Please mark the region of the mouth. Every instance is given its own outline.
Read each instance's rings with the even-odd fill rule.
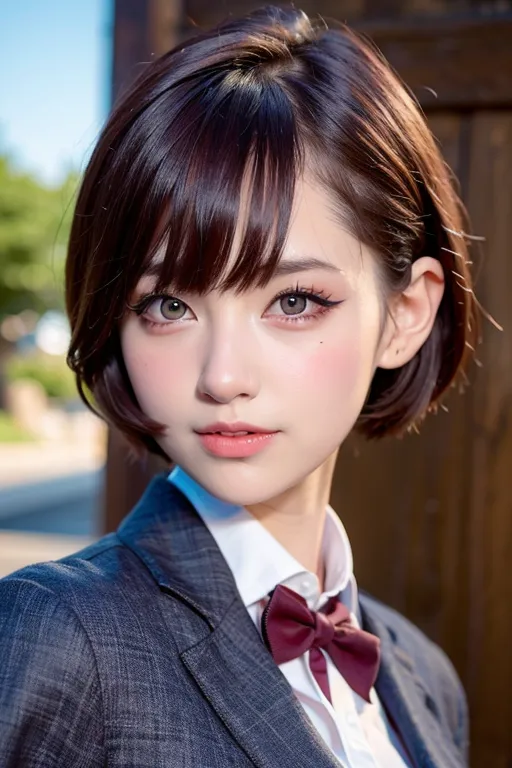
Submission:
[[[221,435],[225,436],[232,437],[246,436],[251,434],[255,434],[257,433],[253,432],[242,431],[238,432],[220,431],[217,431],[213,432],[204,432],[200,434],[212,434]]]
[[[196,431],[203,448],[208,454],[221,458],[247,458],[261,452],[272,442],[279,430],[271,430],[257,426],[238,422],[233,424],[215,423]]]
[[[278,430],[274,430],[241,422],[238,422],[231,424],[219,422],[207,426],[203,428],[195,430],[200,435],[216,434],[228,437],[247,436],[257,434],[273,434]]]

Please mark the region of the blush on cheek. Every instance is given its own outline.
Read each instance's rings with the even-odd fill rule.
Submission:
[[[168,357],[160,354],[155,354],[152,350],[132,349],[127,344],[123,351],[126,368],[136,397],[143,412],[151,418],[162,420],[162,411],[165,403],[173,400],[173,384],[177,379],[170,375]]]
[[[349,342],[341,343],[335,347],[327,347],[324,355],[317,355],[317,361],[315,365],[319,377],[326,382],[329,389],[334,385],[339,393],[343,392],[345,396],[353,391],[356,395],[360,388],[361,378],[364,378],[364,362],[362,353],[357,344],[351,341]]]
[[[365,400],[369,375],[363,351],[356,338],[332,341],[324,339],[324,344],[317,343],[307,356],[301,357],[300,367],[296,360],[293,366],[292,377],[287,373],[285,389],[286,393],[286,412],[293,414],[300,435],[307,435],[307,451],[310,459],[318,459],[319,464],[328,457],[342,443],[357,420]]]
[[[307,357],[302,360],[300,375],[304,383],[308,380],[312,395],[321,396],[321,394],[334,388],[345,392],[353,387],[357,387],[365,366],[362,354],[356,340],[346,340],[335,344],[331,342],[319,343],[316,347]]]
[[[314,350],[302,362],[301,375],[296,378],[294,391],[290,381],[289,391],[290,400],[305,421],[310,423],[313,429],[324,430],[324,435],[342,441],[357,419],[364,404],[372,376],[372,365],[359,338],[355,335],[351,338],[340,339],[336,343],[324,339],[324,344],[317,344]]]

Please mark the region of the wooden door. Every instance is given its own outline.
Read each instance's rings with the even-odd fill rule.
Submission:
[[[453,393],[446,411],[428,419],[420,434],[374,445],[351,437],[343,448],[336,474],[332,501],[348,529],[353,547],[359,585],[404,613],[447,651],[465,684],[470,704],[472,732],[471,764],[476,768],[511,768],[512,764],[512,467],[512,27],[512,3],[463,0],[305,0],[299,4],[308,13],[345,20],[371,36],[418,98],[449,162],[460,179],[461,191],[472,218],[473,232],[486,239],[473,244],[478,297],[487,311],[506,329],[502,334],[487,320],[482,324],[482,340],[465,394]],[[242,13],[261,4],[236,1],[184,0],[180,3],[160,0],[116,0],[115,88],[132,76],[134,63],[161,51],[198,25],[207,26],[229,13]],[[113,435],[107,486],[109,516],[106,525],[111,529],[133,503],[155,463],[137,471],[127,464],[117,436]]]

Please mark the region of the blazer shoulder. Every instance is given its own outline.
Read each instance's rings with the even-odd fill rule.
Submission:
[[[72,554],[55,561],[47,561],[29,565],[0,579],[0,585],[8,585],[15,581],[37,586],[58,598],[72,608],[77,608],[80,601],[85,600],[88,594],[93,595],[96,600],[101,591],[109,590],[111,595],[115,593],[114,587],[123,574],[129,572],[131,577],[136,576],[140,562],[113,532],[103,537],[96,542]]]
[[[394,643],[397,643],[414,658],[427,654],[430,658],[433,654],[434,662],[441,652],[438,646],[432,641],[411,621],[398,611],[365,592],[361,591],[360,600],[364,609],[369,615],[378,619],[387,629]]]
[[[54,637],[61,635],[63,643],[83,636],[87,642],[95,659],[101,656],[105,632],[112,631],[112,617],[117,617],[128,626],[133,613],[127,606],[132,605],[134,610],[143,610],[151,602],[148,598],[154,589],[155,583],[140,559],[113,534],[108,534],[95,543],[73,554],[56,561],[42,562],[27,566],[7,576],[0,580],[0,627],[3,618],[4,623],[2,640],[9,636],[11,628],[19,622],[26,627],[31,636],[37,636],[44,626]],[[34,605],[37,609],[32,615],[25,610],[25,603]]]
[[[137,612],[152,602],[148,597],[152,579],[141,561],[112,533],[90,546],[60,560],[37,563],[18,570],[0,580],[0,738],[3,754],[0,762],[3,768],[18,766],[63,765],[92,768],[105,764],[105,699],[110,659],[105,648],[112,648],[119,654],[119,643],[105,644],[105,637],[121,638],[123,633],[135,632],[133,624],[137,622]],[[83,750],[84,739],[88,744],[88,751]]]
[[[7,768],[18,766],[69,765],[92,768],[104,764],[104,745],[102,693],[92,645],[79,617],[61,597],[27,568],[0,581],[0,720],[1,764]],[[80,746],[85,738],[89,747],[86,761]],[[75,716],[80,711],[79,723]]]
[[[398,646],[425,670],[439,669],[440,673],[450,678],[458,678],[452,663],[442,649],[436,644],[421,630],[412,622],[396,610],[364,592],[360,596],[361,604],[369,615],[377,618],[387,629],[394,644]]]
[[[467,752],[469,735],[469,722],[467,701],[464,689],[452,662],[444,651],[407,618],[394,609],[364,592],[360,596],[361,604],[365,612],[377,619],[385,626],[393,643],[394,651],[403,663],[410,666],[419,683],[432,699],[432,704],[438,711],[451,732],[456,743],[463,752]]]

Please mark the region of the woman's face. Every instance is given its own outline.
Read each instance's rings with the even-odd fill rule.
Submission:
[[[249,505],[266,501],[296,486],[333,455],[352,428],[361,410],[387,334],[381,335],[383,308],[374,261],[369,251],[337,223],[327,194],[307,181],[298,183],[293,217],[283,255],[276,275],[267,286],[241,293],[213,291],[205,296],[174,293],[170,287],[168,299],[143,300],[153,290],[153,278],[142,278],[130,301],[140,309],[128,313],[121,330],[122,349],[127,370],[140,406],[149,417],[167,426],[159,442],[164,451],[212,494],[231,503]],[[251,431],[250,426],[264,431],[258,435],[242,434],[227,436],[206,433]]]

